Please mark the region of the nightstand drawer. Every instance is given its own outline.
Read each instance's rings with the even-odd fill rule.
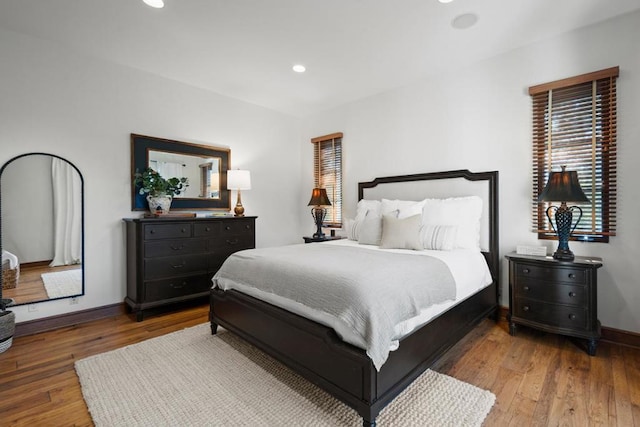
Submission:
[[[163,257],[166,256],[190,254],[202,253],[206,252],[207,242],[205,239],[178,239],[174,240],[164,240],[148,242],[144,243],[145,252],[144,254],[145,258]]]
[[[168,238],[191,237],[192,226],[188,223],[179,223],[175,224],[148,224],[144,226],[144,239],[147,240],[163,239]]]
[[[528,298],[553,303],[563,304],[586,307],[588,303],[587,288],[583,285],[560,284],[531,279],[532,278],[517,278],[514,286],[514,290],[516,298]]]
[[[197,255],[190,255],[148,259],[145,260],[145,280],[150,280],[199,273],[207,273],[207,258],[211,255],[203,254]]]
[[[586,330],[588,326],[588,309],[575,306],[565,306],[545,303],[537,301],[525,299],[516,299],[513,309],[513,315],[519,318],[547,325],[571,329],[577,329]]]
[[[545,267],[524,263],[516,263],[515,269],[516,273],[516,278],[522,278],[529,277],[537,279],[542,279],[550,281],[559,281],[568,283],[585,284],[586,282],[586,275],[584,269],[567,267],[565,268],[556,266],[552,267]]]
[[[211,278],[207,275],[201,275],[199,276],[194,276],[146,282],[144,298],[146,302],[160,301],[161,300],[181,297],[201,292],[207,292],[212,286]]]

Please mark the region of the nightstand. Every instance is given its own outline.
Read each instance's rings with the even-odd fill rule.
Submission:
[[[322,238],[318,238],[310,237],[304,236],[306,237],[303,237],[305,243],[322,242],[328,241],[339,240],[345,238],[344,236],[326,236]]]
[[[512,253],[506,256],[509,260],[509,313],[508,317],[510,334],[515,335],[518,324],[554,333],[588,339],[587,353],[593,357],[596,352],[597,342],[601,335],[601,327],[597,315],[597,269],[603,266],[601,258],[585,257],[577,257],[572,261],[559,261],[551,257],[522,255]]]

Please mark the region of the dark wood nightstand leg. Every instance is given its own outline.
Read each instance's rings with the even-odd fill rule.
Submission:
[[[587,351],[590,356],[595,356],[596,354],[597,345],[597,341],[596,339],[592,339],[588,341],[588,346]]]
[[[212,335],[216,335],[218,326],[216,323],[212,322],[211,323],[211,333]]]
[[[517,331],[517,326],[515,323],[511,322],[509,324],[509,331],[510,335],[515,336]]]
[[[144,315],[142,310],[140,310],[136,312],[136,321],[139,322],[143,321],[144,319]]]

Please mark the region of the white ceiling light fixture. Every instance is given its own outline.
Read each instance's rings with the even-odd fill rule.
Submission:
[[[473,26],[477,23],[478,19],[477,15],[473,13],[465,13],[454,18],[451,24],[453,28],[460,29],[467,29]]]
[[[303,73],[306,71],[306,67],[305,66],[300,64],[297,64],[292,67],[293,71],[294,71],[298,73]]]
[[[156,8],[163,8],[164,6],[164,1],[162,0],[143,0],[144,3],[151,7]]]
[[[439,2],[444,4],[449,3],[450,3],[454,0],[438,0]]]

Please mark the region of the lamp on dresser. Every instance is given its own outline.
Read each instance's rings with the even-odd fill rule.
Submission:
[[[311,210],[311,214],[314,219],[317,229],[316,233],[314,233],[313,238],[320,239],[325,237],[325,235],[322,231],[323,222],[326,216],[327,210],[324,206],[331,206],[331,203],[328,198],[326,189],[322,188],[313,188],[311,198],[307,206],[314,206]]]
[[[576,171],[566,171],[566,166],[562,166],[562,172],[551,172],[546,185],[542,192],[538,198],[538,202],[560,202],[560,206],[549,206],[546,211],[546,214],[552,227],[558,236],[558,248],[552,257],[559,260],[570,261],[574,260],[574,255],[569,248],[568,241],[572,232],[576,228],[582,217],[582,209],[577,206],[568,207],[566,202],[589,202],[579,183],[578,175]],[[575,210],[579,211],[579,216],[574,226],[572,228],[573,212]],[[555,228],[549,213],[555,210]]]
[[[250,172],[247,170],[227,170],[227,190],[237,190],[237,202],[234,211],[236,217],[240,217],[244,216],[244,208],[242,204],[241,197],[241,191],[251,189],[251,185]]]

